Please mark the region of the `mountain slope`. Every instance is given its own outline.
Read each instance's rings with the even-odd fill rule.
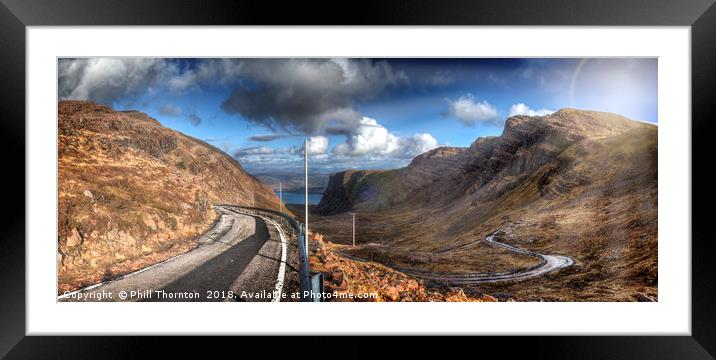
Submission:
[[[219,202],[278,209],[278,199],[269,187],[244,171],[237,161],[209,144],[166,128],[145,114],[133,111],[119,112],[91,102],[63,101],[58,104],[58,219],[59,225],[58,248],[59,291],[72,289],[134,270],[193,248],[196,236],[206,230],[217,217],[211,205]]]
[[[657,127],[609,113],[564,109],[548,116],[538,117],[519,116],[508,118],[502,136],[479,138],[469,148],[439,148],[418,156],[406,168],[371,173],[355,183],[344,182],[351,187],[326,192],[318,209],[325,218],[318,218],[313,227],[331,241],[347,243],[350,227],[335,219],[348,218],[321,205],[332,204],[332,208],[359,212],[358,240],[364,243],[377,243],[381,245],[356,249],[355,254],[380,259],[395,267],[448,272],[481,271],[495,263],[509,263],[479,240],[494,232],[500,241],[541,252],[570,255],[577,261],[573,271],[552,284],[551,296],[556,300],[567,298],[629,300],[633,294],[623,288],[655,292],[657,280]],[[518,284],[509,289],[525,296],[535,296],[527,285]],[[332,193],[355,194],[347,199],[336,199]],[[384,204],[374,208],[373,203]]]
[[[597,138],[618,135],[630,129],[650,126],[614,114],[564,109],[549,116],[543,117],[516,116],[507,119],[502,136],[479,138],[468,148],[440,147],[415,157],[407,168],[382,171],[349,171],[332,174],[333,187],[324,196],[325,202],[317,207],[322,214],[337,213],[329,210],[329,203],[334,202],[332,207],[362,210],[383,210],[392,206],[374,204],[397,204],[406,200],[409,205],[443,203],[480,191],[480,199],[499,197],[514,186],[525,176],[552,159],[569,145],[587,138]],[[341,200],[350,202],[339,207],[333,194],[349,193],[354,196]],[[346,176],[353,178],[352,182],[345,181]]]

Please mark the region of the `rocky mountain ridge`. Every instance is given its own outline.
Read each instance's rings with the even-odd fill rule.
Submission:
[[[515,186],[527,174],[537,169],[554,158],[571,144],[589,138],[600,138],[617,135],[632,129],[655,127],[652,125],[633,121],[615,114],[571,109],[563,109],[551,115],[539,117],[515,116],[507,119],[501,136],[479,137],[468,148],[452,147],[439,147],[415,157],[407,167],[393,170],[353,170],[331,174],[328,187],[316,212],[327,215],[353,210],[360,211],[381,211],[404,202],[411,205],[420,200],[422,204],[437,202],[443,203],[472,194],[485,187],[480,193],[480,198],[497,198]]]

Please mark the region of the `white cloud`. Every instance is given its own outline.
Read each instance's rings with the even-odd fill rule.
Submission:
[[[378,124],[376,120],[366,117],[359,120],[359,124],[353,129],[353,133],[348,135],[346,143],[340,144],[334,149],[334,153],[338,155],[347,155],[356,156],[365,155],[371,153],[386,153],[390,151],[395,144],[395,136],[389,133],[386,128]]]
[[[347,138],[346,142],[338,145],[333,150],[334,155],[355,157],[360,156],[376,158],[386,158],[390,157],[401,158],[412,157],[436,147],[438,142],[429,134],[416,134],[410,137],[400,137],[391,133],[374,119],[365,117],[360,120],[359,124]]]
[[[310,155],[315,158],[325,155],[328,149],[329,141],[327,137],[321,136],[313,136],[309,138],[308,150]],[[298,146],[292,146],[288,148],[283,151],[294,155],[298,155],[303,156],[304,152],[304,145]]]
[[[310,137],[308,145],[308,155],[318,155],[327,153],[329,141],[327,137],[321,136],[314,136]]]
[[[309,149],[311,156],[309,163],[313,165],[320,164],[322,168],[336,171],[354,168],[397,168],[407,165],[411,158],[437,147],[439,142],[431,135],[426,133],[420,133],[404,137],[393,134],[374,119],[363,117],[351,133],[346,134],[346,141],[337,145],[333,150],[329,152],[329,139],[324,136],[314,136],[310,138]],[[297,171],[302,170],[303,158],[303,144],[287,147],[274,147],[262,146],[243,148],[234,152],[234,156],[243,164],[253,169],[281,168]]]
[[[499,113],[496,108],[485,100],[479,101],[471,94],[466,94],[455,100],[446,99],[449,105],[448,115],[456,118],[468,126],[473,126],[478,123],[497,123],[500,119]]]
[[[536,116],[543,116],[548,115],[554,112],[554,110],[550,110],[542,108],[543,109],[535,110],[531,109],[530,107],[523,103],[518,103],[511,106],[509,110],[508,117],[519,115]]]
[[[416,134],[410,137],[400,138],[399,141],[401,144],[402,153],[401,157],[407,157],[411,158],[418,155],[435,148],[438,146],[437,140],[431,135],[427,133],[423,133],[419,134]]]
[[[428,81],[428,84],[432,86],[439,86],[437,87],[447,86],[451,84],[455,81],[454,76],[448,71],[441,70],[436,72]]]

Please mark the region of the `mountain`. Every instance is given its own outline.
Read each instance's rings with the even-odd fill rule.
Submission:
[[[58,254],[59,286],[61,291],[76,288],[140,268],[196,247],[195,238],[209,227],[218,216],[211,206],[216,203],[229,203],[279,209],[278,198],[269,187],[243,170],[236,160],[209,144],[164,127],[157,121],[140,112],[132,111],[114,111],[108,107],[90,102],[76,101],[61,101],[58,105]]]
[[[412,192],[426,185],[430,182],[453,170],[465,149],[452,147],[440,147],[420,155],[414,159],[408,167],[394,170],[351,170],[331,174],[325,191],[321,201],[316,209],[317,214],[328,215],[339,214],[348,211],[373,212],[387,209],[399,205],[408,199]]]
[[[652,129],[656,131],[655,126],[633,121],[614,114],[564,109],[550,116],[542,117],[517,116],[507,119],[502,136],[478,138],[469,148],[439,147],[415,157],[407,167],[393,170],[348,171],[331,174],[328,186],[318,210],[321,214],[333,214],[348,210],[379,211],[399,205],[406,205],[446,203],[468,195],[483,199],[496,199],[515,186],[525,177],[553,159],[570,145],[588,138],[602,138],[621,134],[632,129]]]
[[[496,234],[500,241],[535,250],[572,256],[576,261],[574,273],[566,276],[567,281],[555,285],[554,299],[559,299],[566,292],[581,299],[625,299],[614,287],[617,282],[636,291],[655,291],[657,280],[657,126],[609,113],[571,109],[563,109],[548,116],[515,116],[507,119],[501,136],[479,138],[467,148],[441,147],[419,155],[405,168],[383,171],[350,171],[332,174],[326,192],[317,208],[313,228],[325,234],[329,240],[346,243],[350,235],[342,214],[351,210],[359,213],[358,237],[363,242],[377,243],[382,246],[370,248],[370,258],[385,259],[391,266],[431,271],[475,271],[511,261],[500,261],[504,256],[477,241],[489,234]],[[515,286],[525,296],[536,296],[526,289]]]

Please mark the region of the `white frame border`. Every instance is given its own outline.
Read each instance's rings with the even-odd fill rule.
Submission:
[[[691,178],[691,88],[690,27],[302,27],[27,27],[26,158],[26,327],[28,335],[71,334],[381,334],[565,334],[569,335],[620,334],[691,335]],[[320,305],[299,303],[200,303],[56,303],[56,258],[55,242],[57,225],[56,171],[57,89],[56,58],[66,56],[223,57],[603,57],[659,57],[659,303],[361,303],[324,303]],[[317,316],[317,321],[305,321],[299,317]]]

